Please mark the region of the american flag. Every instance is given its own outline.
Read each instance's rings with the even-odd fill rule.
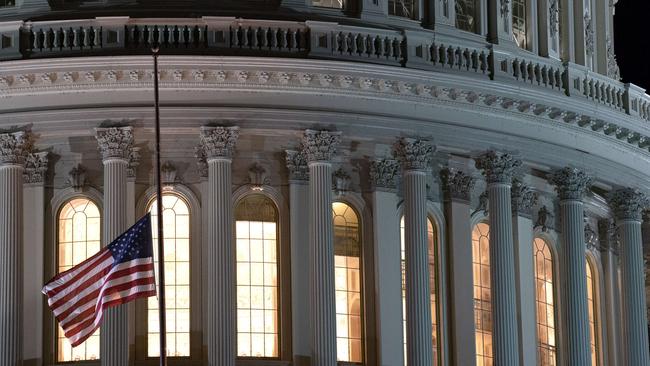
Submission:
[[[98,253],[72,268],[57,275],[45,285],[42,291],[48,298],[48,303],[64,333],[74,347],[84,342],[100,326],[103,316],[103,311],[107,308],[126,303],[140,297],[156,296],[156,292],[153,257],[151,223],[150,213],[148,214]]]

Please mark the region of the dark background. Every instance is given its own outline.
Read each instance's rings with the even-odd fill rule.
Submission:
[[[650,95],[650,0],[619,0],[616,6],[614,21],[614,33],[615,51],[620,69],[623,82],[630,82],[648,90]]]

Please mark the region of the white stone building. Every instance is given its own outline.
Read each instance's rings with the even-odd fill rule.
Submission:
[[[0,0],[0,233],[0,365],[157,365],[158,327],[155,299],[140,300],[109,312],[100,331],[74,350],[65,340],[40,291],[46,280],[91,256],[153,207],[153,65],[150,48],[160,43],[161,114],[166,249],[168,365],[252,366],[417,365],[543,365],[598,366],[650,365],[644,275],[643,217],[650,174],[650,96],[637,86],[620,82],[612,43],[614,0],[226,0],[220,1],[50,0]]]

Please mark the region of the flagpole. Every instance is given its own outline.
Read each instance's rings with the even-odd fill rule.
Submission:
[[[155,150],[156,162],[155,166],[156,170],[157,196],[157,227],[158,261],[158,279],[159,291],[158,296],[159,318],[160,360],[160,366],[167,366],[166,327],[165,294],[164,258],[163,229],[163,217],[161,171],[160,144],[160,129],[159,96],[158,65],[159,47],[152,48],[154,67],[154,71],[153,75],[154,85],[155,111]]]

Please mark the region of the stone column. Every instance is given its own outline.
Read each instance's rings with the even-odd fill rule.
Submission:
[[[601,303],[605,314],[606,332],[609,341],[607,351],[607,362],[604,363],[610,366],[618,366],[622,364],[622,359],[624,356],[621,351],[622,347],[621,304],[622,300],[620,290],[621,283],[619,280],[619,248],[615,220],[605,219],[598,220],[598,233],[600,240],[600,245],[601,262],[603,274],[602,279],[604,290]]]
[[[464,172],[453,168],[449,168],[441,171],[441,181],[444,193],[446,225],[446,230],[449,254],[450,284],[449,288],[450,298],[450,323],[451,329],[449,342],[451,349],[451,365],[472,365],[476,363],[475,330],[474,317],[469,315],[474,314],[473,281],[471,209],[470,204],[472,190],[475,184],[475,179]]]
[[[429,168],[433,147],[429,142],[417,139],[402,138],[395,145],[395,155],[402,164],[403,176],[405,240],[405,257],[406,313],[407,363],[411,366],[427,366],[432,365],[432,339],[428,250],[426,196],[426,175]]]
[[[104,190],[104,202],[102,246],[108,245],[128,228],[127,213],[127,171],[129,159],[133,145],[133,127],[125,127],[96,128],[96,137],[102,157],[104,172],[103,184]],[[102,366],[121,366],[128,365],[129,359],[129,333],[128,310],[126,306],[111,307],[105,311],[100,337],[100,356]]]
[[[515,159],[509,154],[488,151],[476,159],[476,167],[482,170],[486,179],[489,205],[490,246],[489,244],[493,324],[493,353],[495,365],[519,365],[519,348],[516,316],[517,312],[517,303],[514,289],[516,288],[511,204],[511,185],[514,172],[521,165],[521,161]]]
[[[565,360],[568,365],[583,366],[591,365],[591,358],[586,280],[586,262],[584,234],[584,209],[582,199],[587,192],[592,180],[585,173],[574,168],[567,167],[553,173],[550,177],[550,182],[556,186],[556,191],[560,199],[562,263],[563,293],[565,333]]]
[[[289,171],[289,190],[290,198],[289,202],[291,237],[291,275],[292,301],[291,305],[292,321],[292,336],[293,366],[309,366],[311,350],[310,343],[310,323],[305,319],[310,319],[310,309],[309,298],[304,295],[310,293],[309,277],[304,275],[309,272],[309,261],[304,259],[309,257],[309,239],[308,226],[309,208],[308,204],[309,196],[309,170],[305,156],[302,152],[286,150],[286,164]]]
[[[527,366],[537,365],[537,353],[528,351],[537,348],[536,303],[533,244],[534,238],[533,232],[532,209],[538,199],[537,194],[532,188],[525,185],[518,179],[513,179],[511,194],[512,202],[515,272],[517,295],[518,332],[520,364]]]
[[[335,308],[334,270],[333,227],[332,218],[332,171],[331,160],[340,141],[340,132],[306,130],[303,137],[303,148],[309,168],[309,202],[310,206],[309,225],[310,262],[311,266],[310,277],[311,290],[310,294],[311,314],[312,366],[333,366],[337,365]]]
[[[31,145],[30,133],[26,132],[0,133],[0,366],[11,366],[22,365],[23,357],[22,331],[23,307],[23,277],[22,272],[23,260],[22,256],[23,244],[23,173],[26,154]]]
[[[643,209],[648,206],[648,198],[639,191],[627,188],[614,191],[609,198],[610,204],[614,210],[620,235],[621,274],[623,327],[623,352],[624,357],[623,364],[627,365],[650,366],[650,360],[648,338],[644,275],[644,263],[641,226]]]
[[[374,254],[375,282],[382,285],[376,286],[376,310],[378,365],[383,366],[399,366],[404,364],[403,345],[402,338],[403,330],[402,317],[396,315],[401,313],[402,308],[401,295],[401,271],[399,225],[399,218],[397,210],[396,180],[399,172],[399,165],[396,160],[388,159],[379,159],[370,162],[370,181],[372,185],[372,191]]]
[[[208,307],[208,300],[210,288],[208,286],[208,282],[209,264],[208,259],[210,256],[210,248],[208,244],[209,231],[212,221],[210,215],[209,204],[212,200],[210,191],[208,185],[208,165],[206,159],[204,149],[200,143],[194,150],[197,167],[197,174],[199,178],[200,196],[202,204],[201,209],[201,266],[202,270],[201,275],[202,295],[203,293],[201,307],[203,324],[211,324],[210,316],[212,311]],[[207,345],[210,344],[208,330],[205,326],[202,332],[202,349],[207,349]]]
[[[208,216],[212,221],[208,229],[207,251],[208,275],[207,281],[208,295],[208,302],[207,307],[211,315],[208,319],[207,327],[208,337],[208,366],[234,366],[236,358],[236,328],[235,265],[233,234],[234,221],[232,203],[232,170],[231,163],[239,133],[239,127],[213,127],[203,126],[200,134],[201,144],[208,166],[208,190],[211,195],[208,203]]]
[[[24,253],[30,253],[23,260],[24,291],[23,296],[24,305],[23,312],[30,315],[23,319],[23,327],[24,361],[26,365],[32,362],[39,364],[42,360],[43,346],[43,296],[41,292],[44,277],[45,209],[45,179],[48,166],[48,152],[43,152],[27,154],[23,176],[24,186],[24,205],[23,220],[30,225],[23,225]]]

